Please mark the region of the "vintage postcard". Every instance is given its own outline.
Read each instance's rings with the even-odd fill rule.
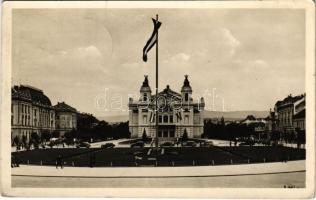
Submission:
[[[313,1],[239,1],[232,2],[182,1],[170,2],[164,1],[46,2],[7,1],[3,3],[2,32],[1,109],[1,191],[4,196],[145,197],[216,198],[310,198],[314,197],[315,177],[315,9]]]

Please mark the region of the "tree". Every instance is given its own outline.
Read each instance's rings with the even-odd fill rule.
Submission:
[[[271,138],[270,138],[272,142],[273,140],[273,145],[276,145],[278,140],[280,140],[280,132],[278,131],[273,131],[271,134]]]
[[[184,129],[184,132],[182,136],[182,141],[187,141],[188,140],[188,136],[187,131],[188,130]]]
[[[26,135],[23,135],[22,138],[22,143],[25,148],[27,145],[27,139]]]
[[[64,136],[65,137],[64,142],[68,145],[73,144],[74,138],[76,137],[77,133],[78,132],[74,129],[72,129],[72,130],[65,133]]]
[[[41,134],[41,139],[42,143],[44,140],[45,142],[50,140],[51,136],[51,133],[47,131],[43,131]]]
[[[34,146],[34,148],[38,148],[39,142],[40,144],[40,139],[39,135],[35,132],[33,132],[31,133],[30,144],[33,144]]]
[[[148,139],[146,132],[146,129],[143,130],[142,139],[145,143]]]
[[[13,146],[18,146],[20,144],[20,140],[18,136],[15,136],[13,140]]]
[[[53,130],[52,137],[55,138],[59,138],[60,134],[59,132],[55,130],[54,132]]]

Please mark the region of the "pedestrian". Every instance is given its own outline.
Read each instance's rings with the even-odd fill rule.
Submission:
[[[13,155],[11,155],[11,168],[14,168],[15,166],[15,156]]]
[[[17,157],[19,156],[14,156],[14,165],[15,167],[19,167],[20,161],[21,160]]]
[[[60,166],[62,170],[63,168],[63,162],[61,154],[60,156],[59,154],[56,160],[56,169]]]

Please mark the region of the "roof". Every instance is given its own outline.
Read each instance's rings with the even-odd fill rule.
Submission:
[[[253,115],[249,115],[246,117],[246,121],[247,119],[250,120],[256,120],[256,119]]]
[[[175,97],[181,99],[181,94],[178,93],[172,90],[168,84],[165,89],[157,94],[159,95],[157,96],[163,96],[168,97],[170,96]],[[152,98],[155,99],[156,95],[153,95]]]
[[[140,92],[150,92],[151,94],[151,89],[149,85],[148,76],[146,75],[144,76],[145,78],[140,89]]]
[[[26,85],[21,85],[19,86],[14,86],[11,90],[13,99],[17,99],[31,102],[35,104],[38,104],[46,106],[52,106],[50,99],[43,93],[43,91],[34,87]]]
[[[281,101],[277,101],[275,105],[278,107],[282,107],[291,106],[296,102],[304,98],[305,96],[305,94],[294,96],[294,98],[291,94],[289,95]]]
[[[299,112],[293,116],[293,119],[305,118],[306,114],[305,113],[305,109]]]
[[[57,105],[53,106],[56,111],[63,112],[70,112],[77,113],[77,110],[74,108],[68,105],[64,102],[58,102]]]

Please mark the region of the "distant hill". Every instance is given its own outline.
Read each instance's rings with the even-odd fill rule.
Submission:
[[[257,118],[264,118],[268,116],[269,115],[269,111],[231,111],[227,112],[215,111],[210,111],[206,110],[205,113],[205,118],[219,118],[224,117],[225,120],[238,120],[245,119],[248,115],[252,115],[256,117]],[[128,120],[128,115],[116,115],[112,116],[98,116],[97,118],[100,120],[104,120],[110,123],[121,122],[129,121]]]
[[[129,121],[128,120],[128,115],[115,115],[113,116],[98,116],[97,119],[101,121],[102,120],[103,120],[110,123],[123,122]]]
[[[225,120],[238,120],[245,119],[248,115],[252,115],[257,118],[264,118],[268,116],[269,115],[269,111],[231,111],[227,112],[215,111],[208,111],[206,110],[204,114],[204,118],[219,118],[224,117]]]

